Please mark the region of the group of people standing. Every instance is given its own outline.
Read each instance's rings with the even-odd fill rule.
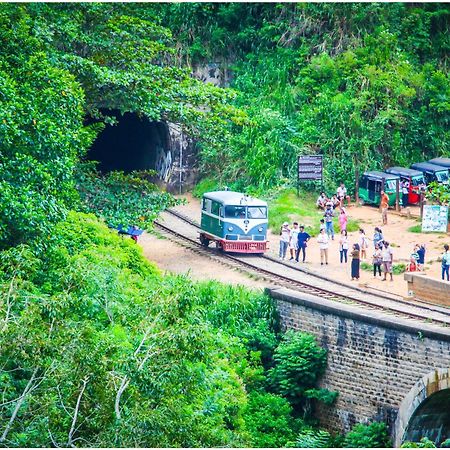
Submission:
[[[328,265],[330,241],[334,241],[335,234],[333,220],[338,209],[337,219],[340,231],[339,246],[340,264],[347,263],[349,255],[351,259],[351,280],[360,279],[360,261],[366,259],[370,245],[369,240],[373,243],[372,261],[374,278],[380,276],[383,281],[387,280],[387,274],[393,282],[393,251],[389,242],[384,239],[381,228],[375,227],[372,239],[366,236],[364,229],[360,228],[356,242],[350,243],[347,230],[348,217],[344,204],[344,200],[350,206],[350,198],[342,182],[334,195],[328,198],[324,191],[320,194],[316,202],[317,207],[323,209],[323,217],[320,221],[320,231],[317,237],[320,253],[320,265]],[[299,262],[300,255],[304,263],[306,258],[306,249],[312,236],[306,232],[304,226],[294,222],[291,228],[288,222],[284,222],[281,228],[281,234],[279,255],[280,259],[286,259],[288,248],[290,253],[290,260]],[[423,270],[426,250],[424,244],[416,244],[411,255],[410,264],[407,270]],[[450,262],[450,253],[449,246],[445,244],[442,259],[442,279],[446,278],[449,282]],[[389,205],[389,196],[381,190],[380,203],[383,224],[387,226],[387,213]],[[410,186],[402,184],[403,203],[406,204],[406,196]]]
[[[305,263],[307,242],[309,241],[311,237],[305,230],[303,225],[299,227],[299,223],[294,222],[291,229],[288,222],[284,222],[281,228],[281,232],[279,257],[282,259],[286,258],[288,247],[290,252],[290,259],[299,262],[300,253],[302,253],[302,261]]]
[[[383,237],[382,230],[376,226],[372,239],[368,238],[362,228],[359,231],[357,242],[352,243],[350,251],[350,243],[346,226],[346,221],[342,227],[340,221],[341,231],[339,241],[339,245],[340,263],[347,263],[349,254],[351,259],[351,280],[360,279],[360,261],[366,259],[368,250],[370,245],[368,241],[373,240],[374,251],[372,255],[373,273],[375,278],[378,274],[382,276],[382,267],[384,276],[383,281],[387,279],[387,274],[391,275],[389,280],[393,281],[393,252],[391,246]],[[301,254],[302,262],[305,262],[306,256],[306,249],[311,236],[305,230],[304,225],[300,226],[295,221],[291,229],[288,222],[284,222],[281,228],[280,250],[279,255],[280,259],[286,259],[288,248],[290,252],[290,260],[298,262]],[[320,225],[320,231],[317,237],[317,243],[319,244],[320,258],[321,265],[328,265],[330,241],[334,240],[334,230],[327,225],[326,219],[322,219]]]

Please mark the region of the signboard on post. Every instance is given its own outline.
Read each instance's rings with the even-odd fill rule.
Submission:
[[[422,228],[422,232],[447,232],[448,216],[448,206],[432,205],[423,205]]]
[[[298,157],[298,181],[305,180],[322,180],[323,164],[323,155],[304,155]]]

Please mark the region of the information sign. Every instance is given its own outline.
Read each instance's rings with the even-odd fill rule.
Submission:
[[[323,162],[323,155],[304,155],[298,157],[298,180],[322,180]]]
[[[447,232],[448,216],[448,206],[432,205],[423,205],[422,230],[424,232],[428,232],[432,231],[437,232]]]

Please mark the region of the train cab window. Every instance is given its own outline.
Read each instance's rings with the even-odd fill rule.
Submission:
[[[244,206],[225,206],[225,217],[228,218],[237,218],[244,219],[246,216],[246,211],[245,213],[246,207]]]
[[[206,212],[211,212],[211,210],[212,200],[207,198],[203,198],[203,201],[202,210]]]
[[[267,217],[267,208],[263,206],[255,207],[257,206],[253,207],[248,207],[247,212],[247,214],[249,219],[266,219]]]
[[[213,201],[211,207],[211,213],[218,216],[219,215],[219,211],[221,206],[218,202]]]

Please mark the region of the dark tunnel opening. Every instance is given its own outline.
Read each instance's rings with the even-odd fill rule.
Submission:
[[[134,170],[158,170],[161,177],[161,161],[165,160],[169,150],[168,126],[162,122],[151,122],[147,119],[134,113],[126,113],[122,115],[116,111],[101,111],[107,115],[116,117],[117,125],[106,124],[105,129],[100,133],[87,154],[87,159],[100,162],[97,167],[103,173],[115,170],[120,170],[128,173]]]
[[[403,441],[409,441],[418,442],[422,437],[426,437],[432,441],[437,445],[450,438],[450,389],[444,389],[433,394],[424,401],[416,410],[410,419],[404,436]]]

